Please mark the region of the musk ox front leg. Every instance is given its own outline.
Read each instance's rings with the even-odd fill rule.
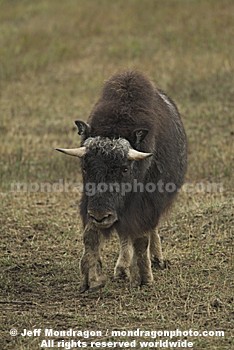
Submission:
[[[153,276],[151,267],[150,250],[150,235],[149,235],[141,237],[135,239],[133,244],[134,248],[134,264],[138,267],[139,277],[139,281],[135,280],[132,281],[134,285],[139,285],[152,284],[153,280]]]
[[[102,273],[101,251],[103,240],[102,234],[98,231],[92,228],[86,227],[83,236],[84,248],[84,252],[80,264],[80,268],[82,280],[80,287],[81,294],[87,290],[94,291],[104,286],[106,281],[106,277]]]
[[[119,235],[120,247],[120,251],[118,259],[115,268],[114,273],[114,277],[117,279],[130,279],[130,275],[131,275],[130,271],[130,267],[132,263],[133,253],[133,249],[132,240],[128,237],[122,236],[120,233]]]
[[[164,260],[163,256],[161,243],[161,239],[159,235],[157,228],[156,230],[153,230],[150,234],[150,249],[151,259],[153,267],[161,269],[163,269],[167,267],[169,263],[167,263],[169,262]]]

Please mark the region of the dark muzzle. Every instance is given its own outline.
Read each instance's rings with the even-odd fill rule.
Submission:
[[[96,227],[101,228],[108,228],[112,226],[117,220],[117,216],[116,212],[112,211],[103,211],[91,210],[92,209],[88,210],[88,217],[89,221],[93,223]]]

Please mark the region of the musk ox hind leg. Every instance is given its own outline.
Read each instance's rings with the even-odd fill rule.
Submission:
[[[157,228],[150,233],[150,249],[151,259],[153,267],[161,269],[168,267],[169,263],[168,261],[164,260],[162,251],[161,240]]]
[[[150,235],[145,236],[141,237],[135,239],[133,243],[134,250],[133,265],[134,269],[136,266],[139,274],[138,279],[134,276],[132,283],[134,286],[139,285],[143,285],[152,284],[153,280],[153,276],[151,267],[150,250]]]
[[[86,227],[83,235],[84,249],[83,255],[80,262],[80,268],[81,276],[82,280],[80,286],[80,292],[82,293],[87,290],[94,291],[104,286],[106,281],[106,277],[102,273],[101,250],[103,243],[103,235],[98,231],[92,228]]]
[[[133,253],[133,249],[132,240],[128,237],[123,236],[119,233],[120,251],[119,256],[115,267],[114,274],[114,278],[117,279],[129,279],[130,281],[130,268],[132,263]]]

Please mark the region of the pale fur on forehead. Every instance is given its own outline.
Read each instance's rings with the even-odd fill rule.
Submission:
[[[112,139],[105,137],[98,136],[96,137],[90,137],[84,142],[84,146],[86,147],[88,151],[98,151],[103,154],[107,155],[114,152],[116,155],[116,153],[122,156],[123,157],[127,156],[130,146],[129,142],[125,139],[124,138]]]

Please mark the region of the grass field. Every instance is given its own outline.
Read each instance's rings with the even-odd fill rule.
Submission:
[[[118,0],[18,1],[0,0],[0,168],[1,294],[0,303],[2,319],[1,324],[2,349],[30,350],[39,349],[42,337],[10,336],[9,330],[15,328],[19,331],[42,328],[92,330],[103,330],[101,341],[113,340],[106,330],[188,330],[208,331],[223,330],[225,337],[186,337],[194,343],[193,349],[231,350],[231,334],[233,327],[233,190],[232,163],[233,159],[234,79],[233,59],[234,55],[234,2],[230,0],[166,0]],[[82,252],[82,229],[78,212],[79,194],[71,185],[69,191],[48,191],[49,185],[80,182],[79,164],[72,158],[62,156],[52,150],[56,147],[71,147],[79,144],[79,138],[73,124],[74,119],[86,120],[105,80],[113,73],[125,68],[135,68],[144,72],[175,100],[182,114],[189,142],[189,164],[186,181],[193,190],[181,192],[172,211],[161,223],[160,233],[162,237],[165,256],[171,261],[171,269],[154,272],[155,282],[153,286],[141,289],[132,289],[127,285],[112,280],[113,268],[118,255],[118,244],[115,236],[107,245],[104,256],[104,266],[109,280],[104,290],[91,294],[79,294],[79,262]],[[26,184],[28,191],[16,191],[16,183]],[[203,191],[199,191],[198,182],[207,185]],[[114,340],[134,340],[139,338],[121,337]],[[47,191],[43,191],[42,185],[47,186]]]

